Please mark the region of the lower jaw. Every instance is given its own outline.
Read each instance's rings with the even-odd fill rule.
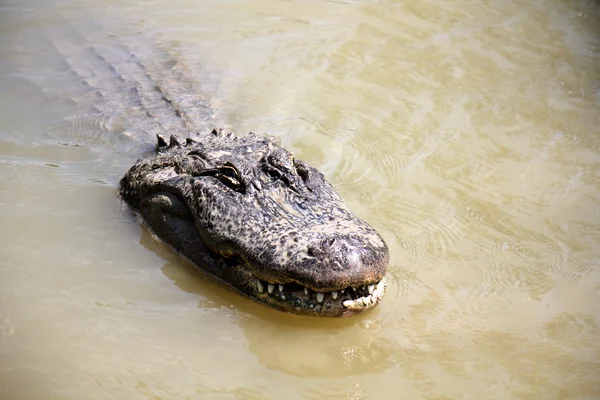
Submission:
[[[331,295],[318,298],[315,293],[308,293],[299,291],[291,292],[280,292],[274,289],[272,292],[264,291],[259,293],[245,294],[256,301],[271,308],[281,311],[298,315],[325,317],[348,317],[360,314],[375,307],[381,300],[385,292],[386,282],[385,278],[376,284],[372,293],[361,291],[351,292],[352,289],[348,289],[345,293],[340,293],[334,300]]]

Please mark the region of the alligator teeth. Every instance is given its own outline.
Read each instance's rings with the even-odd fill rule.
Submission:
[[[373,306],[377,304],[382,298],[385,291],[386,283],[385,278],[375,284],[365,286],[369,292],[369,294],[358,298],[353,300],[351,299],[347,299],[342,302],[343,306],[351,310],[358,310]]]
[[[377,304],[382,298],[385,292],[386,282],[385,278],[375,284],[365,285],[361,285],[354,287],[349,287],[342,289],[329,292],[320,292],[314,291],[317,303],[313,303],[313,309],[320,310],[323,306],[318,303],[324,303],[327,293],[331,293],[331,298],[335,300],[347,293],[351,293],[353,298],[340,299],[341,305],[351,311],[360,311],[371,307]],[[284,292],[285,284],[269,283],[261,280],[254,276],[256,283],[256,287],[259,293],[264,293],[273,294],[277,288],[281,294],[276,295],[279,299],[285,301],[288,297]],[[306,287],[301,288],[304,293],[309,299],[312,290]],[[300,300],[296,298],[296,301]]]

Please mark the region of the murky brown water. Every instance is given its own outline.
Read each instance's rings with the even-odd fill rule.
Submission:
[[[596,399],[600,397],[600,11],[597,1],[270,1],[104,1],[77,4],[53,0],[54,12],[35,2],[0,1],[0,399],[323,399],[458,399]],[[141,136],[126,136],[141,127],[121,115],[105,120],[88,113],[85,88],[74,89],[65,62],[73,49],[64,43],[109,47],[119,40],[136,41],[151,54],[154,48],[175,49],[196,74],[215,110],[215,121],[236,131],[269,132],[300,157],[323,170],[356,212],[380,230],[391,248],[389,290],[381,306],[360,318],[341,320],[302,319],[271,311],[222,289],[197,274],[138,225],[115,197],[118,179],[143,151]],[[94,72],[94,60],[74,57],[70,68]],[[104,104],[106,115],[119,110],[119,104]]]

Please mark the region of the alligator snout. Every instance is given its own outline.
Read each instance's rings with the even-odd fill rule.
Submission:
[[[349,316],[361,313],[377,305],[383,297],[386,287],[385,274],[388,261],[388,252],[386,244],[373,230],[373,236],[366,234],[371,227],[364,226],[363,235],[336,234],[306,235],[317,239],[309,241],[304,248],[279,264],[256,268],[257,264],[251,263],[247,267],[253,271],[249,278],[248,287],[256,299],[271,307],[294,313],[321,316]]]
[[[381,280],[385,274],[387,263],[387,249],[383,241],[378,240],[376,246],[370,243],[361,236],[344,235],[336,237],[326,237],[308,245],[306,253],[309,265],[301,265],[298,269],[299,273],[303,272],[312,272],[303,279],[302,283],[315,289],[332,290],[375,283]]]

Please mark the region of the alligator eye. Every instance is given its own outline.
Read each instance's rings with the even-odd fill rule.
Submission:
[[[265,171],[273,180],[276,180],[281,178],[281,174],[277,169],[270,167],[272,168],[266,168]]]
[[[303,162],[296,160],[294,160],[294,165],[296,172],[301,178],[305,183],[309,180],[309,168],[307,164]]]
[[[232,164],[228,162],[224,163],[224,166],[219,169],[222,174],[227,177],[241,182],[240,174],[233,164]]]
[[[241,177],[238,171],[232,163],[226,162],[224,165],[215,169],[204,170],[198,173],[194,173],[193,176],[211,176],[219,180],[219,181],[233,190],[240,192],[245,191],[245,187]]]
[[[240,190],[242,187],[242,181],[240,175],[238,171],[232,163],[226,162],[223,166],[218,169],[218,173],[214,175],[222,182],[228,186],[235,190]]]

